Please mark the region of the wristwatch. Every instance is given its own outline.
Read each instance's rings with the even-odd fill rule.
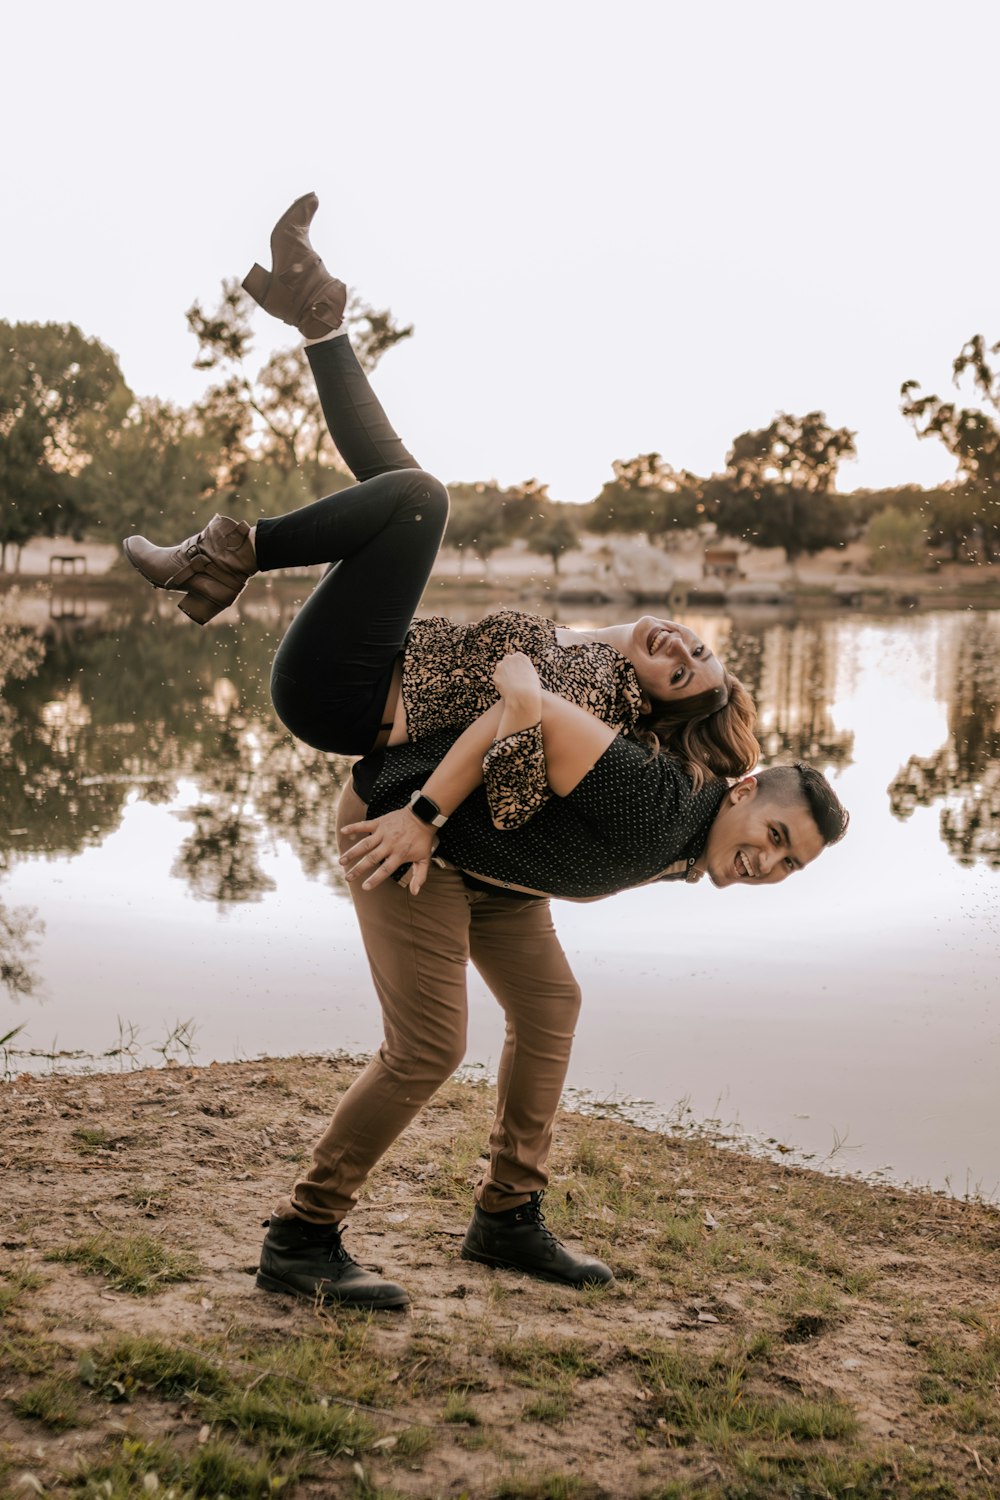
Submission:
[[[418,789],[412,793],[409,805],[411,810],[417,818],[427,825],[437,828],[443,827],[448,820],[448,815],[442,813],[437,803]]]

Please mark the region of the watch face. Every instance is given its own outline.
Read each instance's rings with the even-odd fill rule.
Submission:
[[[442,824],[444,820],[441,816],[440,809],[434,801],[421,793],[414,796],[411,802],[411,809],[419,819],[429,825],[434,826],[438,825],[439,819]]]

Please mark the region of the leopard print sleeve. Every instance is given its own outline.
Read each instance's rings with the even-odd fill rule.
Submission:
[[[549,798],[542,732],[540,723],[495,741],[483,759],[484,784],[494,827],[503,831],[519,828],[530,820]]]

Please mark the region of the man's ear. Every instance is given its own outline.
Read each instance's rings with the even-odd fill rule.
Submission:
[[[753,799],[758,792],[758,782],[754,775],[745,776],[731,788],[729,794],[730,800],[734,803]]]

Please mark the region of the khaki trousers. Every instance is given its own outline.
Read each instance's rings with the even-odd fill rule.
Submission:
[[[328,1127],[314,1149],[312,1167],[275,1212],[332,1224],[348,1215],[371,1168],[462,1061],[467,1046],[467,965],[470,958],[504,1010],[506,1031],[498,1072],[496,1113],[490,1137],[490,1165],[476,1191],[476,1199],[487,1212],[520,1205],[548,1183],[546,1168],[554,1117],[565,1081],[581,995],[553,927],[548,900],[494,895],[467,888],[457,871],[432,866],[427,883],[415,898],[391,879],[369,893],[352,881],[351,892],[383,1015],[385,1038],[376,1055],[341,1100]],[[338,838],[344,824],[363,819],[366,810],[350,784],[344,789],[338,812]]]

